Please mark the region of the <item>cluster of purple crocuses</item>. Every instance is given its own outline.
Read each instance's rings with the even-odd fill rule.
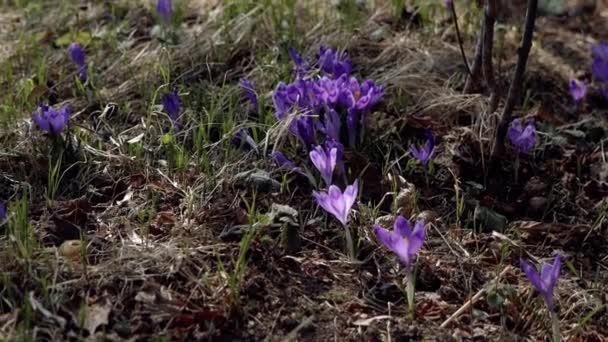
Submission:
[[[316,63],[309,63],[291,47],[288,51],[294,66],[293,72],[294,80],[288,84],[280,82],[272,96],[276,119],[286,124],[290,132],[308,152],[311,162],[319,172],[327,191],[314,191],[313,195],[319,205],[338,220],[345,228],[348,251],[351,258],[355,258],[355,245],[348,227],[348,219],[358,194],[358,184],[356,180],[343,191],[334,183],[334,173],[344,174],[344,142],[353,149],[363,137],[365,118],[376,104],[380,102],[385,90],[370,79],[362,82],[352,75],[352,64],[348,54],[321,46]],[[279,166],[303,174],[303,169],[298,167],[278,151],[272,155]],[[250,87],[246,82],[240,82],[246,95]],[[257,101],[250,100],[255,108]]]
[[[601,42],[592,46],[591,56],[592,54],[592,63],[591,70],[598,84],[599,89],[604,98],[608,101],[608,43]],[[580,106],[586,96],[589,85],[588,79],[581,82],[575,79],[571,79],[569,83],[569,91],[576,105]]]

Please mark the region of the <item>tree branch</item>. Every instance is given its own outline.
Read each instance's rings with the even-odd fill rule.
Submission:
[[[520,48],[518,50],[518,58],[516,68],[509,90],[508,95],[501,119],[499,123],[495,139],[495,146],[493,156],[501,155],[504,151],[504,141],[507,131],[509,122],[511,121],[512,113],[517,103],[520,99],[521,90],[523,83],[523,79],[530,50],[531,49],[538,4],[538,0],[528,0],[527,11],[526,15],[524,32]]]
[[[492,59],[493,55],[494,30],[496,13],[497,13],[496,7],[497,5],[496,0],[486,0],[484,19],[483,44],[482,53],[482,67],[485,81],[490,93],[490,103],[489,112],[492,113],[497,109],[498,103],[498,97]]]
[[[472,75],[471,72],[470,66],[465,53],[458,23],[458,19],[455,8],[455,5],[452,1],[449,6],[451,10],[452,19],[454,24],[458,42],[465,67],[470,77]]]

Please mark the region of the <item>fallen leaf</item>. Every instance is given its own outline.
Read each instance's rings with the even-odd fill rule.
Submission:
[[[110,302],[106,299],[103,304],[97,303],[87,307],[86,316],[84,323],[84,328],[92,334],[97,330],[97,328],[103,325],[107,325],[109,322],[109,316],[112,307]]]

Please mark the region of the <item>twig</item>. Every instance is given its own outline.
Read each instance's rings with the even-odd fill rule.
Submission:
[[[525,24],[524,34],[522,38],[521,46],[518,50],[518,59],[515,72],[509,90],[508,95],[498,127],[495,139],[494,157],[500,155],[504,152],[504,141],[507,131],[508,124],[511,120],[513,110],[520,97],[521,90],[523,82],[523,78],[530,50],[531,49],[538,4],[538,0],[528,0],[527,10]]]
[[[492,59],[493,55],[494,29],[495,25],[496,9],[497,5],[496,0],[487,0],[484,13],[483,47],[482,50],[482,66],[485,82],[490,92],[490,100],[489,113],[493,113],[496,109],[498,105],[498,97]]]
[[[470,78],[472,75],[471,70],[464,50],[463,43],[458,23],[458,19],[455,8],[455,3],[451,2],[450,6],[452,18],[454,25],[461,54],[466,69],[469,76]]]
[[[299,332],[301,330],[312,324],[312,323],[314,319],[314,315],[311,315],[303,321],[286,336],[283,340],[284,341],[292,341],[296,339]]]
[[[470,299],[466,302],[455,312],[447,319],[440,325],[440,328],[446,328],[448,324],[458,317],[472,306],[474,302],[478,300],[485,292],[485,291],[501,278],[512,268],[508,264],[499,275],[495,277],[491,283],[485,286],[481,289]]]

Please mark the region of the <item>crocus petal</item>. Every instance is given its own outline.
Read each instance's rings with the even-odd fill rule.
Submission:
[[[350,211],[356,200],[358,195],[358,180],[354,180],[356,181],[351,185],[347,186],[344,192],[344,196],[346,205],[348,211]]]
[[[546,285],[548,291],[552,292],[554,287],[556,284],[560,274],[562,259],[562,257],[559,253],[555,258],[553,263],[547,270],[541,269],[541,277]]]
[[[68,47],[68,51],[73,62],[78,66],[84,66],[85,64],[85,53],[82,47],[77,43],[71,43]]]
[[[166,23],[170,20],[172,13],[172,1],[170,0],[158,0],[157,3],[156,10],[159,16],[161,16]]]
[[[5,204],[1,201],[0,202],[0,224],[5,218],[6,220],[6,208]]]
[[[43,113],[41,115],[42,110],[41,108],[39,113],[39,111],[34,112],[33,115],[33,119],[34,121],[38,126],[41,130],[47,133],[50,133],[50,129],[49,122],[44,118]]]
[[[425,238],[425,223],[423,219],[419,219],[415,225],[414,230],[409,239],[410,249],[409,253],[413,255],[417,253],[421,248],[424,242]]]
[[[388,249],[392,251],[393,251],[393,242],[392,233],[378,225],[373,225],[374,232],[380,242]]]
[[[239,84],[244,94],[250,102],[252,107],[252,111],[255,113],[259,113],[259,107],[257,95],[253,84],[250,80],[243,78],[239,81]]]
[[[409,238],[412,233],[412,229],[410,223],[407,219],[402,216],[398,216],[394,224],[394,231],[402,238]]]
[[[524,259],[521,259],[520,262],[521,267],[526,276],[531,283],[535,288],[541,292],[544,292],[544,289],[543,284],[539,275],[536,270],[536,268],[528,261]]]

